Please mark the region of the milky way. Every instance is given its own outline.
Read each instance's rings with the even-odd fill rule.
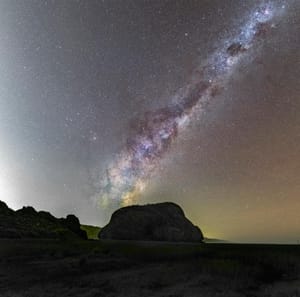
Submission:
[[[257,8],[248,16],[248,20],[236,36],[222,41],[222,45],[201,65],[196,67],[194,73],[184,87],[175,94],[171,104],[167,107],[145,113],[143,117],[132,122],[132,136],[127,139],[126,146],[108,168],[101,182],[101,191],[97,198],[98,203],[103,207],[113,203],[120,205],[127,205],[136,202],[146,184],[158,167],[161,160],[166,154],[177,135],[186,128],[192,114],[201,112],[211,100],[222,92],[227,80],[233,73],[237,64],[242,60],[246,63],[246,58],[253,61],[260,43],[267,38],[278,25],[278,21],[284,12],[286,5],[276,6],[271,3],[266,3]]]

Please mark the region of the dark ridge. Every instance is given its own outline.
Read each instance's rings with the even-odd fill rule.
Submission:
[[[45,211],[36,211],[33,207],[29,206],[24,207],[16,211],[14,211],[7,206],[3,201],[0,201],[0,238],[41,238],[64,239],[87,239],[86,231],[80,229],[80,223],[78,218],[74,215],[69,215],[65,218],[57,218]]]

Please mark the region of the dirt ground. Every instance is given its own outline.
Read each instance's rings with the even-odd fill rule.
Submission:
[[[120,296],[142,297],[151,296],[177,297],[222,296],[234,297],[245,296],[295,297],[300,296],[300,281],[298,271],[294,266],[289,266],[291,262],[295,262],[295,258],[290,258],[289,252],[281,263],[282,267],[269,267],[262,271],[262,266],[253,265],[252,260],[241,265],[241,258],[237,258],[228,253],[228,247],[226,254],[215,251],[211,254],[204,252],[187,256],[171,257],[154,257],[141,259],[118,253],[109,249],[87,249],[72,253],[68,249],[48,247],[47,252],[39,253],[32,247],[32,253],[28,253],[28,244],[21,250],[22,244],[10,242],[7,246],[15,246],[16,250],[3,250],[4,243],[2,241],[2,255],[0,263],[0,297],[41,297],[68,296],[73,297]],[[298,256],[298,251],[294,251],[293,257]],[[276,268],[283,274],[275,274]]]

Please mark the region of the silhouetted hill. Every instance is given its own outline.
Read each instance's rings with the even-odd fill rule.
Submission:
[[[37,212],[34,208],[29,206],[15,211],[11,209],[2,201],[0,201],[0,238],[42,238],[65,239],[74,239],[79,238],[86,239],[87,235],[85,231],[81,229],[79,219],[74,215],[69,215],[65,218],[57,218],[45,211],[41,211]]]
[[[177,204],[168,202],[151,204],[140,206],[136,205],[121,208],[114,212],[108,225],[101,229],[98,237],[102,239],[140,240],[163,241],[201,242],[204,239],[201,231],[198,227],[193,225],[185,216],[183,211]]]

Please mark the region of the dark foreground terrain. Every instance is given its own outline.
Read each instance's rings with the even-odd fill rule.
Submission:
[[[300,296],[300,246],[284,245],[251,245],[229,244],[195,244],[140,242],[81,240],[74,241],[44,240],[21,240],[21,239],[0,240],[0,297],[19,297],[70,296],[74,297],[113,296],[167,296],[171,297],[190,296],[227,296],[231,297],[240,296],[258,296],[293,297]]]

